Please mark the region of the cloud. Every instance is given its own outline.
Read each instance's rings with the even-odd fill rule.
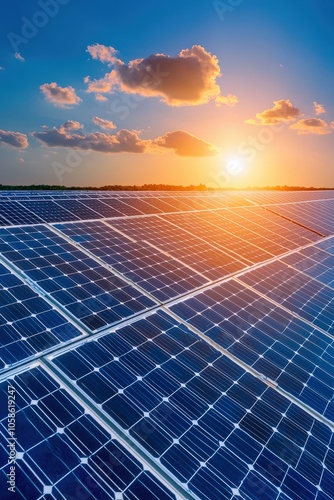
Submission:
[[[92,120],[93,123],[102,129],[107,130],[114,129],[118,127],[112,122],[95,116],[94,116]]]
[[[24,163],[25,160],[22,158],[18,158],[17,162],[18,160],[18,163]]]
[[[173,57],[162,54],[156,54],[143,58],[132,60],[127,64],[116,57],[116,50],[112,47],[108,47],[98,44],[88,46],[87,50],[93,58],[107,64],[114,68],[102,78],[91,81],[87,77],[88,92],[100,93],[111,93],[116,90],[131,94],[139,94],[146,97],[160,97],[162,101],[171,106],[201,105],[215,99],[219,106],[226,103],[230,105],[237,103],[237,98],[231,94],[230,98],[221,96],[221,89],[215,80],[221,75],[217,57],[208,52],[200,45],[195,45],[190,49],[181,50],[177,56]]]
[[[65,130],[69,131],[78,130],[83,128],[83,125],[76,121],[68,120],[62,124],[60,128],[60,130]]]
[[[236,96],[232,94],[228,94],[227,96],[218,96],[215,100],[216,105],[219,106],[223,105],[234,106],[239,102],[237,96]]]
[[[14,57],[21,62],[25,62],[25,60],[19,52],[15,52],[17,53],[14,53]]]
[[[44,95],[47,101],[55,105],[55,106],[67,109],[72,107],[72,105],[78,105],[82,100],[77,96],[74,88],[70,86],[66,87],[62,87],[58,86],[55,82],[48,84],[44,84],[40,86],[40,89]]]
[[[117,50],[110,46],[109,47],[99,44],[95,44],[87,47],[87,51],[91,55],[93,59],[98,60],[103,63],[108,63],[112,65],[116,63],[122,63],[122,62],[114,56],[117,54]]]
[[[18,132],[0,130],[0,144],[3,144],[8,145],[14,148],[24,149],[28,147],[29,145],[28,140],[26,135]]]
[[[274,106],[256,115],[257,120],[253,119],[249,119],[244,122],[246,123],[256,125],[270,125],[293,120],[302,115],[301,111],[293,106],[290,100],[281,100],[277,101],[274,101]]]
[[[101,133],[101,132],[85,134],[81,133],[72,133],[61,126],[60,128],[44,129],[39,132],[33,132],[32,136],[48,147],[68,147],[76,149],[90,150],[103,153],[160,153],[166,151],[166,149],[172,149],[177,155],[194,157],[205,156],[212,156],[218,153],[219,149],[215,146],[204,141],[184,131],[169,132],[163,136],[153,140],[144,140],[139,137],[140,131],[130,131],[125,129],[121,130],[114,134]]]
[[[316,102],[313,102],[316,115],[320,115],[326,113],[326,111],[324,105],[320,104]]]
[[[215,146],[200,139],[195,136],[184,131],[178,130],[179,131],[169,132],[163,136],[153,141],[158,147],[173,149],[177,155],[195,157],[205,157],[217,155],[219,153],[219,149]]]
[[[333,128],[334,128],[334,122],[333,120],[330,124],[330,127]]]
[[[301,120],[294,124],[290,126],[290,128],[297,131],[298,135],[306,134],[310,134],[325,135],[332,133],[328,128],[328,124],[324,120],[317,118],[309,118]]]
[[[95,93],[95,100],[101,102],[107,102],[108,100],[109,99],[101,94],[97,93],[96,95]]]
[[[5,71],[5,68],[2,66],[0,66],[0,71]]]
[[[141,140],[137,134],[128,130],[121,130],[113,135],[102,133],[80,134],[71,134],[60,128],[53,128],[39,132],[33,132],[32,135],[46,146],[51,147],[70,147],[76,149],[90,150],[105,153],[120,153],[124,152],[141,153],[145,152],[149,141]]]

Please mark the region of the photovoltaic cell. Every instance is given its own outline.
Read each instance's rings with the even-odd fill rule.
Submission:
[[[121,216],[122,214],[117,211],[111,206],[107,204],[102,200],[94,199],[86,199],[81,202],[82,204],[96,212],[100,218],[117,216]]]
[[[188,323],[192,325],[229,352],[264,376],[276,382],[280,387],[330,420],[334,420],[334,378],[333,374],[334,362],[334,340],[277,306],[234,280],[198,294],[191,298],[170,307],[170,309]]]
[[[69,220],[79,220],[79,217],[74,214],[62,206],[60,202],[59,204],[52,200],[42,201],[44,200],[30,200],[26,201],[22,201],[21,204],[40,218],[44,222],[68,221]]]
[[[332,288],[308,276],[304,273],[287,265],[280,261],[276,261],[243,274],[240,278],[241,281],[285,307],[312,323],[316,326],[321,328],[329,333],[333,333],[334,319],[333,312],[334,300]]]
[[[302,272],[308,276],[334,289],[334,275],[333,271],[334,267],[334,251],[332,255],[327,251],[321,249],[316,246],[310,246],[287,256],[280,260],[297,270]]]
[[[270,207],[271,210],[280,215],[284,216],[326,236],[334,234],[334,221],[332,216],[334,211],[334,199],[329,200],[315,201],[308,203],[300,203],[284,205],[275,205]]]
[[[315,246],[324,250],[332,255],[334,255],[334,237],[327,239],[320,242]]]
[[[281,250],[280,247],[287,249],[295,249],[301,246],[320,239],[320,236],[279,216],[264,208],[256,207],[244,207],[232,210],[217,210],[214,213],[229,221],[234,225],[240,225],[244,228],[255,233],[259,237],[266,238],[268,246],[268,241],[275,243],[277,250]],[[244,238],[252,240],[252,236],[246,233]],[[281,251],[277,252],[273,246],[271,252],[275,254],[281,253]],[[234,232],[233,225],[231,231]]]
[[[161,218],[152,216],[141,219],[137,218],[124,220],[108,220],[108,223],[136,241],[147,241],[160,249],[188,265],[209,279],[214,280],[238,271],[245,267],[245,263],[238,258],[227,254],[194,235],[187,232],[181,228],[169,223]]]
[[[14,200],[12,201],[0,202],[0,214],[4,219],[8,221],[7,225],[31,224],[44,222],[43,220],[34,213],[29,210],[19,202]]]
[[[223,218],[211,212],[202,212],[198,214],[195,213],[164,215],[163,219],[181,228],[185,229],[192,234],[196,234],[202,238],[208,241],[217,248],[228,252],[235,257],[237,256],[249,264],[263,261],[272,258],[273,254],[250,242],[245,238],[241,238],[229,231],[233,229],[235,234],[236,225],[232,224],[231,228],[229,224],[226,224]],[[258,239],[260,244],[264,242],[259,237]],[[247,233],[247,229],[242,229],[243,233]],[[265,241],[268,244],[272,245],[269,241]]]
[[[205,278],[199,275],[193,270],[143,241],[134,242],[102,222],[89,222],[54,225],[55,227],[96,256],[124,275],[128,279],[136,283],[160,301],[164,301],[190,291],[208,282]]]
[[[128,450],[109,432],[103,427],[54,379],[44,370],[38,366],[22,373],[0,384],[0,393],[7,396],[7,386],[11,386],[19,398],[16,415],[16,491],[15,496],[29,500],[40,498],[62,499],[67,498],[129,499],[168,500],[176,499],[175,495]],[[12,493],[8,492],[7,476],[9,468],[6,454],[0,453],[0,486],[1,498],[9,498]],[[7,439],[7,416],[2,412],[0,426],[0,431],[3,444]]]
[[[27,499],[94,498],[121,500],[172,499],[176,480],[181,498],[264,500],[332,500],[334,488],[334,436],[327,423],[334,421],[333,276],[334,238],[321,238],[321,234],[333,234],[334,191],[269,192],[81,191],[1,191],[0,200],[0,288],[0,374],[15,386],[17,418],[16,496]],[[7,413],[8,385],[0,383],[0,448],[1,490],[8,480]],[[90,335],[83,335],[73,324],[81,324]],[[240,271],[237,279],[221,279]],[[22,362],[35,362],[23,371]],[[6,489],[0,498],[13,498]],[[41,224],[50,222],[56,224],[53,228]],[[247,271],[247,265],[260,264]],[[215,287],[209,280],[220,280]]]
[[[84,201],[82,202],[76,199],[61,199],[57,200],[60,205],[72,214],[75,214],[76,220],[93,219],[100,218],[101,215],[87,206]],[[72,216],[71,219],[66,220],[72,220]]]
[[[330,199],[334,199],[334,190],[322,190],[318,191],[314,190],[310,191],[243,191],[245,197],[258,203],[263,205],[270,204],[290,203],[297,202],[304,202],[316,200]]]
[[[300,498],[301,488],[305,498],[325,498],[332,493],[331,482],[334,478],[332,459],[334,441],[332,430],[299,407],[255,377],[163,312],[158,312],[53,358],[52,362],[100,408],[164,469],[193,494],[201,498],[215,499],[236,497],[281,499],[283,493],[288,498]],[[328,464],[325,477],[322,472],[324,463]]]
[[[107,204],[113,208],[115,217],[124,216],[143,215],[143,212],[130,205],[126,203],[126,198],[119,199],[117,198],[104,198],[103,201],[106,205]]]
[[[60,304],[91,330],[94,331],[144,310],[155,305],[154,301],[143,295],[131,285],[119,278],[107,269],[46,227],[41,225],[4,229],[0,229],[0,250],[2,254],[42,288],[49,296]]]
[[[26,284],[6,268],[0,264],[0,369],[6,368],[41,354],[46,350],[81,336],[81,334],[77,328],[66,320],[63,316]]]

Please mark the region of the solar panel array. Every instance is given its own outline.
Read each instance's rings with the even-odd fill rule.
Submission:
[[[65,499],[90,498],[123,500],[184,499],[272,499],[331,500],[334,496],[334,191],[161,192],[41,191],[2,192],[0,196],[0,445],[0,498],[12,498],[11,480],[19,499]]]

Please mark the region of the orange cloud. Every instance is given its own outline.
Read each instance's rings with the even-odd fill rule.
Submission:
[[[44,129],[40,132],[33,132],[32,136],[48,147],[70,147],[76,149],[90,150],[105,153],[160,153],[168,149],[172,149],[177,154],[183,156],[193,156],[197,157],[212,156],[218,153],[219,149],[215,146],[204,141],[184,131],[169,132],[163,136],[153,140],[144,140],[139,137],[140,132],[123,129],[114,134],[100,133],[80,134],[64,129],[62,125],[60,128]]]
[[[82,129],[83,127],[83,125],[76,121],[68,120],[66,122],[61,125],[60,130],[66,130],[70,131]]]
[[[228,94],[227,96],[218,96],[215,100],[216,105],[219,106],[223,105],[227,105],[232,107],[236,105],[239,102],[238,97],[232,94]]]
[[[316,115],[320,115],[326,113],[326,111],[324,105],[320,104],[316,102],[313,102]]]
[[[95,93],[95,100],[101,102],[107,102],[108,100],[109,99],[101,94],[97,93],[96,95]]]
[[[215,146],[202,140],[195,136],[184,131],[178,130],[179,131],[169,132],[163,136],[156,139],[153,143],[159,147],[173,149],[176,154],[181,156],[198,157],[204,157],[217,155],[219,153],[219,149]]]
[[[103,78],[91,81],[86,78],[88,86],[88,92],[100,93],[110,93],[117,89],[129,94],[138,94],[148,97],[160,97],[162,101],[171,106],[197,105],[206,103],[211,100],[216,100],[217,104],[236,104],[237,98],[231,95],[225,97],[221,95],[221,91],[216,79],[221,75],[217,57],[208,52],[201,45],[195,45],[190,49],[184,49],[175,57],[162,54],[155,54],[148,57],[132,60],[127,64],[116,57],[116,50],[112,47],[108,47],[98,44],[87,47],[92,57],[113,67],[112,71],[106,74]]]
[[[28,140],[26,135],[18,132],[0,130],[0,144],[8,145],[14,148],[23,149],[27,148],[29,145]]]
[[[292,129],[297,130],[298,135],[306,134],[310,134],[325,135],[332,133],[328,128],[328,124],[324,120],[317,118],[309,118],[301,120],[294,124],[289,127]]]
[[[92,120],[93,123],[102,129],[107,130],[114,129],[118,127],[112,122],[108,120],[100,118],[96,116],[94,116]]]
[[[70,86],[66,87],[62,87],[58,86],[55,82],[48,84],[44,84],[40,86],[40,89],[44,95],[47,101],[55,105],[55,106],[67,109],[75,105],[79,104],[82,100],[77,96],[74,88]]]
[[[117,50],[110,46],[109,47],[99,44],[95,44],[87,47],[87,51],[91,55],[93,59],[101,61],[103,63],[108,63],[113,65],[117,63],[122,63],[122,62],[114,56],[117,54]]]
[[[246,123],[256,125],[271,125],[284,122],[289,121],[295,120],[297,117],[302,115],[299,109],[293,106],[290,100],[280,100],[278,101],[274,101],[274,106],[256,115],[257,120],[253,119],[249,119],[244,122]]]

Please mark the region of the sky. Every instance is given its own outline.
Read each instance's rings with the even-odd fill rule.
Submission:
[[[0,50],[0,184],[53,184],[70,186],[141,185],[146,183],[183,185],[202,184],[216,188],[236,188],[280,185],[334,187],[333,163],[334,151],[334,33],[333,29],[334,5],[333,0],[171,0],[167,2],[115,0],[2,0]]]

